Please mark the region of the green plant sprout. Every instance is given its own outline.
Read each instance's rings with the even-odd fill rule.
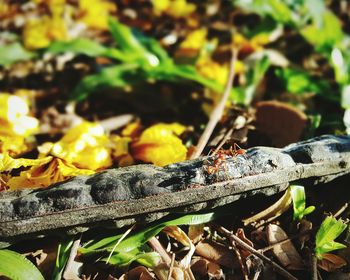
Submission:
[[[293,203],[293,212],[294,210],[293,216],[293,220],[299,221],[301,220],[307,215],[311,213],[315,210],[315,206],[310,206],[306,208],[306,201],[305,190],[303,186],[297,185],[291,185],[290,187],[290,191]]]
[[[346,245],[333,241],[347,228],[347,224],[344,221],[335,219],[337,218],[329,216],[322,223],[316,235],[315,254],[318,259],[322,259],[322,255],[328,252],[341,249],[346,248]]]
[[[201,76],[193,65],[182,65],[176,64],[173,60],[161,46],[158,41],[132,29],[112,18],[109,18],[109,28],[117,46],[114,48],[106,47],[96,42],[86,39],[77,39],[66,42],[58,41],[51,44],[47,51],[53,53],[72,52],[78,54],[83,54],[92,57],[103,56],[113,60],[111,65],[104,67],[97,73],[86,76],[77,86],[72,94],[72,98],[79,101],[83,100],[90,94],[98,89],[118,88],[122,88],[142,82],[147,81],[164,81],[177,82],[181,80],[187,80],[195,82],[204,86],[216,92],[222,92],[224,86],[215,81]]]

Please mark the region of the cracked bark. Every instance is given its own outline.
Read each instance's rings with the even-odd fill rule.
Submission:
[[[140,165],[107,170],[90,176],[81,176],[53,185],[46,189],[0,193],[0,241],[5,242],[24,235],[45,233],[49,231],[61,229],[73,233],[81,232],[98,225],[122,227],[136,222],[145,223],[158,219],[170,213],[185,213],[218,207],[255,194],[273,195],[284,190],[290,182],[306,179],[308,186],[326,182],[350,172],[350,137],[329,135],[290,145],[282,149],[259,147],[249,149],[245,155],[227,159],[217,174],[207,174],[207,167],[213,163],[214,157],[206,157],[174,164],[162,168],[149,165]]]

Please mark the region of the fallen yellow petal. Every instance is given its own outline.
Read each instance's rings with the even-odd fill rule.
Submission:
[[[173,163],[185,160],[186,159],[187,149],[183,144],[181,140],[177,135],[179,135],[185,131],[185,127],[177,123],[171,124],[157,124],[150,127],[143,132],[139,140],[135,141],[131,146],[131,153],[134,158],[146,162],[150,162],[156,165],[160,166],[164,166]]]

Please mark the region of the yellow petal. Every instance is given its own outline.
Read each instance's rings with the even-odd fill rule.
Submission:
[[[110,154],[109,141],[107,137],[104,133],[103,129],[100,125],[96,123],[82,122],[82,123],[68,131],[63,138],[52,146],[51,154],[64,160],[69,163],[81,168],[87,168],[85,169],[95,170],[108,167],[112,165],[112,162]]]
[[[180,135],[185,129],[185,127],[176,123],[171,124],[158,124],[151,127],[145,130],[142,134],[139,140],[132,144],[131,151],[132,149],[132,156],[136,159],[141,160],[145,162],[150,162],[158,166],[162,166],[176,162],[182,161],[186,159],[187,150],[180,139],[175,135]]]
[[[90,27],[98,29],[108,29],[108,19],[110,12],[114,12],[117,8],[115,4],[111,2],[103,0],[80,0],[79,3],[80,12],[82,16],[80,20]]]
[[[200,50],[204,45],[206,40],[207,34],[207,29],[203,28],[192,31],[190,34],[188,34],[185,40],[180,44],[180,48],[183,49],[189,49]]]
[[[134,161],[132,157],[129,152],[129,145],[132,140],[130,137],[121,137],[117,135],[115,135],[111,137],[111,141],[113,146],[113,151],[112,155],[114,160],[117,162],[120,167],[128,166],[134,164]]]
[[[52,157],[47,157],[39,159],[34,159],[18,158],[16,159],[11,157],[6,153],[2,154],[0,154],[0,172],[9,171],[13,170],[11,169],[16,169],[20,167],[34,166],[38,165],[42,165],[47,163],[51,161]]]
[[[60,159],[54,158],[48,164],[38,166],[34,166],[28,170],[21,172],[19,176],[12,177],[8,180],[7,185],[11,190],[27,188],[43,188],[55,183],[68,179],[74,176],[83,175],[89,175],[94,173],[94,171],[85,169],[81,169]]]
[[[26,137],[30,135],[38,130],[39,122],[36,118],[28,116],[29,112],[29,107],[25,99],[15,95],[11,95],[6,93],[0,93],[0,135],[7,135],[5,136],[16,135]]]

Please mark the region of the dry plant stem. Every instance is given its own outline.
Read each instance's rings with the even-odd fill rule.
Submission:
[[[315,254],[311,254],[311,279],[314,280],[318,280],[318,276],[317,263],[317,259]]]
[[[348,207],[348,203],[346,203],[333,215],[335,219],[336,218],[339,217]]]
[[[231,242],[232,243],[236,244],[259,258],[266,263],[272,266],[276,271],[278,273],[282,276],[283,276],[287,279],[293,280],[297,280],[297,278],[295,277],[287,271],[282,267],[264,255],[262,254],[257,250],[247,244],[231,232],[224,228],[225,227],[219,226],[214,224],[214,226],[218,231],[226,236]]]
[[[164,262],[168,265],[170,265],[172,261],[172,260],[168,253],[164,248],[157,238],[156,237],[152,237],[148,242],[151,247],[157,252],[159,253]]]
[[[241,268],[241,270],[245,280],[249,280],[247,269],[243,262],[241,255],[235,243],[234,242],[230,242],[232,243],[232,247],[236,255]]]
[[[218,153],[218,152],[221,148],[231,136],[234,130],[232,127],[225,135],[219,144],[214,151],[213,155],[214,153],[214,155]]]
[[[230,63],[230,69],[228,79],[221,99],[217,105],[213,110],[211,114],[208,122],[204,131],[199,140],[197,145],[194,150],[194,151],[189,159],[194,159],[200,156],[208,142],[211,135],[217,124],[220,120],[223,114],[225,106],[232,88],[233,81],[235,74],[234,67],[237,57],[237,53],[233,48],[232,53],[232,57]]]
[[[171,258],[171,262],[167,278],[167,280],[170,280],[171,278],[172,273],[173,271],[175,260],[175,254],[173,253]]]
[[[79,248],[81,240],[81,235],[79,235],[79,237],[75,240],[74,241],[71,248],[69,257],[67,263],[63,272],[62,277],[64,279],[71,279],[72,277],[71,272],[74,260],[77,254],[77,252]],[[78,276],[77,277],[78,279]]]

